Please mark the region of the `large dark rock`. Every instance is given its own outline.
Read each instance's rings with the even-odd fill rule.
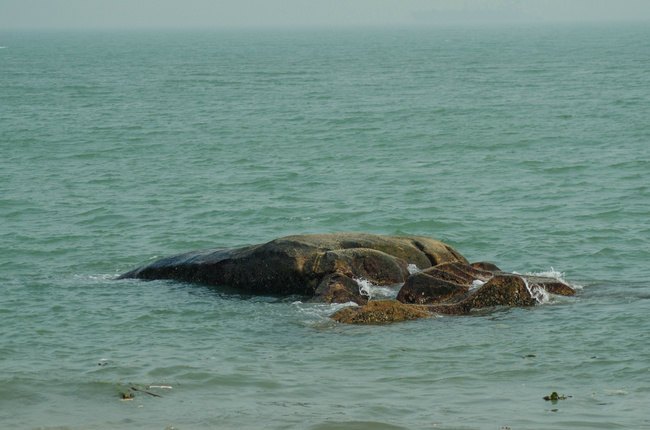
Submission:
[[[120,278],[168,279],[212,285],[228,286],[247,293],[309,296],[312,301],[339,303],[354,302],[362,306],[342,309],[332,317],[337,321],[351,323],[366,323],[375,324],[408,320],[438,314],[463,315],[478,309],[505,306],[533,306],[547,293],[566,295],[576,294],[571,286],[554,278],[506,273],[491,263],[469,263],[462,255],[448,245],[430,238],[415,236],[385,236],[357,233],[288,236],[263,244],[231,249],[197,251],[165,258],[124,274]],[[362,279],[375,285],[402,286],[395,300],[369,300],[368,293],[361,291],[358,281]]]
[[[213,285],[229,286],[245,292],[257,294],[293,294],[314,296],[318,288],[329,275],[340,274],[352,279],[365,278],[378,285],[402,284],[408,277],[407,265],[412,264],[421,269],[448,262],[459,261],[466,264],[466,259],[450,246],[430,238],[415,236],[386,236],[358,233],[340,233],[334,234],[300,235],[281,238],[264,244],[232,249],[211,250],[191,252],[162,259],[124,274],[119,278],[167,279]]]
[[[412,304],[431,304],[449,301],[467,294],[469,286],[463,284],[461,279],[457,279],[444,272],[433,270],[429,270],[411,275],[399,292],[396,298],[400,302]]]

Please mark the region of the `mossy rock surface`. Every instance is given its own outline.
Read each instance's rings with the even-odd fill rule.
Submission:
[[[412,305],[402,303],[396,300],[378,300],[368,302],[368,304],[358,307],[350,307],[339,310],[332,317],[336,322],[351,324],[385,324],[419,319],[433,316],[426,306]]]

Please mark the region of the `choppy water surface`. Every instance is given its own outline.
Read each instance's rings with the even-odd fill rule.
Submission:
[[[136,428],[483,429],[650,428],[646,410],[650,395],[650,362],[647,270],[649,257],[650,88],[648,84],[650,37],[647,27],[602,26],[596,27],[394,29],[353,31],[0,33],[0,221],[0,421],[7,428]],[[302,303],[298,298],[249,297],[214,288],[169,282],[114,281],[114,276],[157,257],[199,248],[235,246],[263,242],[286,234],[337,231],[428,235],[450,243],[471,260],[493,261],[506,270],[525,272],[557,271],[582,288],[576,298],[556,298],[532,309],[495,310],[466,317],[443,317],[381,327],[344,326],[330,322],[331,306]],[[571,397],[554,403],[542,400],[553,391]],[[134,400],[119,399],[131,386],[137,389]]]

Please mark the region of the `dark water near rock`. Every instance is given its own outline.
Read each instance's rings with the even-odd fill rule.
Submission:
[[[135,428],[484,429],[649,428],[650,368],[647,267],[650,256],[650,145],[649,30],[642,26],[601,26],[588,27],[482,28],[243,32],[170,32],[0,33],[0,287],[0,420],[6,428]],[[577,298],[554,299],[533,309],[498,310],[466,317],[444,317],[382,327],[349,327],[329,322],[333,307],[280,299],[239,296],[225,291],[170,282],[112,281],[115,275],[158,257],[198,248],[234,246],[262,242],[288,234],[336,231],[427,235],[449,242],[471,260],[491,260],[509,271],[554,272],[583,287]],[[554,391],[571,397],[553,404],[541,399]],[[131,386],[163,397],[136,391],[132,402],[119,399]]]

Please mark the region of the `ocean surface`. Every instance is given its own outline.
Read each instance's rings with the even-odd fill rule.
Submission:
[[[650,26],[604,24],[583,26],[393,28],[311,30],[0,32],[0,423],[3,428],[30,429],[570,429],[650,429],[650,189]],[[460,317],[447,316],[385,326],[345,326],[328,319],[337,306],[304,303],[301,298],[252,297],[217,288],[163,281],[115,280],[116,275],[160,257],[196,249],[261,243],[288,234],[340,231],[426,235],[448,242],[472,261],[492,261],[507,271],[554,274],[579,287],[579,294],[526,309],[498,309]],[[556,402],[542,399],[554,391],[567,398]]]

